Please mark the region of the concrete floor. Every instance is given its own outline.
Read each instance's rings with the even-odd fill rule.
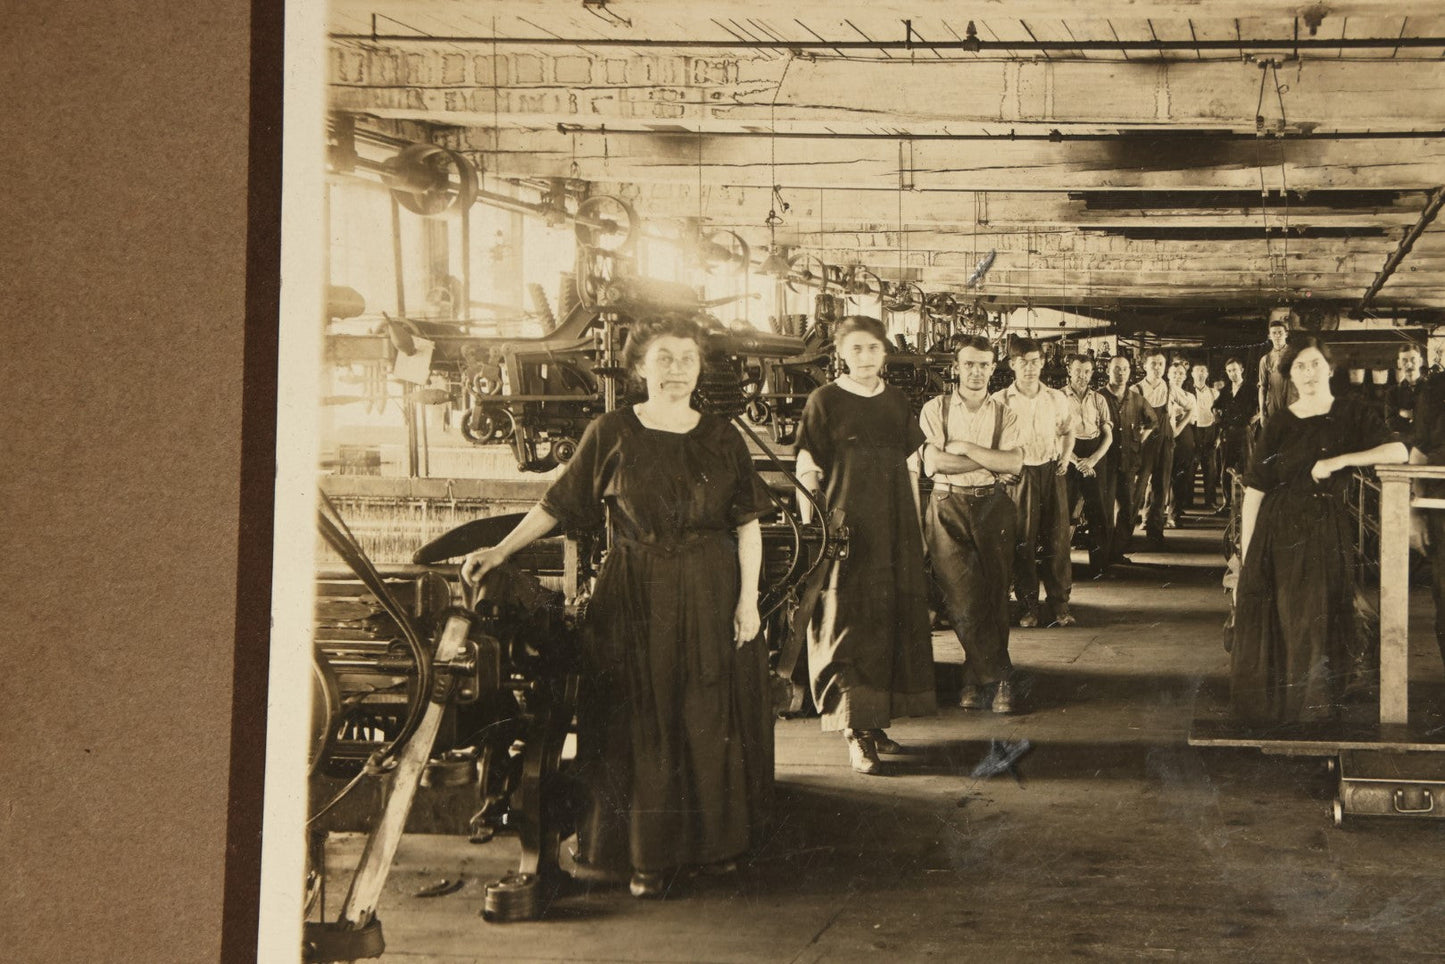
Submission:
[[[819,733],[816,720],[783,721],[777,726],[777,823],[772,839],[734,877],[678,880],[665,901],[637,901],[616,887],[581,888],[553,902],[536,923],[489,924],[480,917],[483,884],[516,866],[517,843],[506,837],[478,847],[459,837],[408,834],[400,850],[380,908],[391,962],[752,962],[1136,960],[1345,961],[1439,958],[1445,953],[1444,829],[1434,821],[1386,821],[1335,830],[1328,814],[1335,787],[1322,760],[1188,747],[1185,739],[1194,716],[1218,714],[1226,661],[1219,630],[1227,601],[1220,587],[1219,529],[1197,518],[1193,527],[1170,534],[1168,554],[1136,553],[1122,579],[1075,586],[1076,628],[1014,631],[1011,648],[1027,694],[1028,714],[1004,718],[945,706],[936,718],[901,722],[889,731],[909,749],[881,777],[853,774],[839,735]],[[1429,594],[1416,591],[1416,677],[1428,692],[1442,677],[1429,626]],[[971,777],[993,740],[1025,739],[1033,745],[1013,776]],[[934,645],[944,686],[963,657],[951,633],[938,633]],[[335,835],[327,858],[337,872],[356,862],[361,837]],[[429,900],[414,896],[424,886],[460,875],[466,880],[459,892]]]

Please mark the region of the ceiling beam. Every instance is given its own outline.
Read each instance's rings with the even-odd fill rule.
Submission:
[[[1153,53],[1211,51],[1237,52],[1242,46],[1251,50],[1300,51],[1439,49],[1445,46],[1445,39],[1440,36],[1319,38],[1262,35],[1245,43],[1232,39],[1091,39],[1087,40],[993,39],[924,40],[912,35],[897,39],[844,39],[816,40],[755,38],[743,39],[718,39],[528,35],[520,36],[496,36],[480,32],[449,35],[338,31],[330,33],[330,40],[340,43],[473,46],[542,49],[558,47],[590,49],[624,48],[634,50],[674,49],[743,50],[771,50],[791,53],[861,51],[952,51],[972,54],[1046,52],[1117,51]]]
[[[1146,192],[1117,192],[1104,209],[1095,209],[1085,198],[1097,192],[1083,192],[1076,198],[1065,192],[994,191],[977,194],[968,191],[820,190],[782,190],[789,208],[778,231],[790,235],[818,231],[820,213],[826,215],[826,229],[879,234],[880,240],[871,246],[901,244],[900,224],[910,244],[936,234],[954,234],[999,229],[1147,224],[1156,226],[1276,224],[1389,226],[1401,229],[1415,223],[1428,195],[1424,192],[1319,191],[1301,195],[1293,190],[1288,204],[1276,193],[1262,204],[1258,188],[1229,195],[1239,207],[1203,207],[1215,192],[1177,192],[1159,200],[1176,205],[1191,197],[1204,199],[1188,207],[1150,207],[1156,195]],[[624,197],[648,218],[701,217],[714,227],[747,228],[758,226],[775,202],[770,188],[704,184],[700,195],[698,184],[628,183],[594,182],[592,192]],[[1127,207],[1124,196],[1138,196],[1137,207]]]
[[[329,60],[334,109],[447,125],[541,127],[574,121],[590,128],[664,121],[710,131],[813,132],[889,129],[914,134],[973,131],[1002,124],[1034,134],[1145,127],[1223,128],[1252,134],[1257,128],[1309,132],[1439,129],[1445,110],[1445,76],[1437,61],[1312,61],[1272,75],[1261,107],[1261,65],[1240,60],[1151,62],[1025,60],[979,61],[898,60],[879,62],[781,60],[746,54],[697,55],[619,51],[607,54],[472,51],[431,41],[421,48],[332,45]],[[1287,81],[1288,92],[1276,96],[1273,80]]]
[[[872,37],[904,37],[903,20],[912,19],[920,32],[941,27],[938,18],[948,18],[962,35],[967,19],[981,20],[1001,28],[1041,19],[1066,19],[1076,34],[1111,36],[1103,27],[1106,15],[1124,36],[1148,36],[1145,19],[1177,23],[1240,19],[1244,35],[1292,35],[1294,20],[1322,5],[1309,0],[1212,0],[1206,5],[1197,0],[1136,0],[1106,7],[1079,4],[1076,0],[1013,0],[1005,7],[982,3],[975,12],[935,0],[875,0],[865,5],[823,0],[792,0],[783,11],[774,11],[751,0],[713,0],[701,8],[692,0],[609,0],[605,14],[588,13],[576,0],[468,0],[459,19],[457,0],[333,0],[329,5],[332,28],[361,32],[436,33],[465,24],[471,33],[483,30],[509,36],[540,33],[538,24],[557,34],[573,28],[590,36],[696,36],[703,31],[728,36],[709,21],[761,19],[775,30],[786,29],[796,18],[829,39],[843,39],[846,17],[859,24]],[[1386,30],[1406,18],[1439,16],[1438,4],[1414,0],[1331,0],[1323,9],[1318,35],[1338,37],[1344,17],[1367,20]],[[1300,23],[1301,38],[1312,36],[1307,23]]]
[[[1314,189],[1329,188],[1418,190],[1436,187],[1445,157],[1445,137],[1420,137],[1408,140],[1352,142],[1303,140],[1292,142],[1227,141],[1214,138],[1131,138],[1109,142],[937,141],[915,143],[901,166],[897,142],[820,138],[779,148],[774,165],[771,141],[656,131],[647,135],[565,134],[553,130],[531,131],[461,129],[439,132],[438,141],[466,153],[488,171],[501,176],[581,178],[592,181],[699,183],[772,187],[897,189],[901,180],[916,187],[983,191],[1125,189]]]

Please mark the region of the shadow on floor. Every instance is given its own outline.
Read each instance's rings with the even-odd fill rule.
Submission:
[[[1221,692],[1222,681],[1217,677],[1185,673],[1175,674],[1143,673],[1123,675],[1118,671],[1072,666],[1034,666],[1016,670],[1015,691],[1020,704],[1029,713],[1094,705],[1116,705],[1136,708],[1153,704],[1172,706],[1186,700],[1194,700],[1202,694],[1213,699]],[[935,675],[940,704],[946,706],[956,703],[962,686],[962,666],[958,664],[935,664]]]

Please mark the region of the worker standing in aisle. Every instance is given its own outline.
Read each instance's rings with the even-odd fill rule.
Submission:
[[[994,395],[1017,416],[1023,455],[1023,468],[1011,492],[1019,517],[1013,573],[1015,595],[1024,608],[1018,625],[1025,628],[1043,625],[1039,594],[1042,579],[1055,625],[1068,626],[1076,622],[1069,607],[1072,584],[1069,524],[1065,477],[1073,451],[1074,439],[1067,397],[1039,381],[1044,362],[1040,344],[1030,339],[1016,339],[1010,350],[1010,361],[1016,377],[1014,383]]]
[[[1158,428],[1145,441],[1142,449],[1141,472],[1134,495],[1136,516],[1147,505],[1145,524],[1147,545],[1154,550],[1163,549],[1166,505],[1174,453],[1174,436],[1169,412],[1170,387],[1165,378],[1167,359],[1163,349],[1151,348],[1143,353],[1144,379],[1136,386],[1147,404],[1153,411]]]
[[[1111,418],[1115,429],[1110,455],[1113,459],[1115,518],[1109,564],[1130,562],[1126,555],[1137,524],[1138,491],[1143,482],[1142,474],[1145,443],[1158,429],[1157,415],[1144,398],[1138,386],[1129,384],[1133,366],[1127,357],[1118,354],[1109,361],[1107,384],[1101,394],[1110,407]]]
[[[1218,428],[1215,406],[1220,391],[1210,382],[1210,369],[1203,360],[1196,360],[1191,369],[1192,391],[1196,400],[1194,422],[1196,461],[1202,476],[1203,509],[1213,512],[1221,505],[1218,498],[1219,463]]]
[[[809,395],[796,437],[798,479],[830,510],[842,509],[850,532],[848,555],[832,561],[827,584],[807,642],[813,696],[824,730],[843,732],[853,770],[869,775],[883,772],[878,753],[896,754],[903,750],[885,731],[894,718],[933,714],[935,699],[928,594],[917,477],[917,454],[925,439],[904,394],[881,378],[890,345],[884,325],[878,319],[852,314],[841,319],[833,333],[836,355],[847,371]],[[811,503],[803,498],[799,514],[807,521]]]
[[[1114,480],[1113,463],[1109,456],[1113,443],[1113,422],[1109,404],[1101,394],[1090,387],[1094,369],[1093,361],[1086,355],[1070,355],[1068,362],[1069,381],[1064,390],[1071,412],[1071,423],[1075,438],[1068,476],[1069,503],[1071,507],[1082,505],[1082,516],[1087,526],[1091,575],[1097,578],[1106,572],[1113,543],[1113,500]]]
[[[1220,435],[1220,458],[1224,505],[1219,512],[1223,513],[1234,502],[1234,474],[1243,475],[1250,459],[1249,428],[1257,412],[1256,393],[1249,390],[1244,381],[1245,368],[1242,359],[1231,356],[1226,362],[1225,368],[1228,384],[1220,393],[1215,402]]]
[[[1298,392],[1282,370],[1281,365],[1289,333],[1289,321],[1283,317],[1277,317],[1270,320],[1268,327],[1268,338],[1272,348],[1259,361],[1257,382],[1258,408],[1261,424],[1266,426],[1270,419],[1287,405],[1298,399]]]
[[[993,348],[982,337],[965,337],[956,353],[958,388],[925,403],[919,419],[924,436],[923,469],[934,481],[925,516],[925,529],[935,581],[939,587],[954,631],[965,653],[960,707],[1006,713],[1017,710],[1008,648],[1010,627],[1008,600],[1016,530],[1016,509],[1002,481],[1016,478],[1024,466],[1016,415],[986,389],[996,364]]]

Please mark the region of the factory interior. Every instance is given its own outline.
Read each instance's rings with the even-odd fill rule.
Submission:
[[[1445,947],[1445,899],[1439,888],[1445,809],[1445,647],[1436,643],[1434,530],[1433,406],[1445,407],[1445,192],[1445,4],[1019,0],[1006,4],[589,0],[330,0],[325,51],[324,286],[318,526],[303,959],[420,962],[1283,961],[1435,959]],[[733,520],[700,570],[748,573],[747,539],[759,539],[756,623],[725,613],[742,641],[724,653],[739,719],[699,727],[753,768],[715,792],[748,798],[745,850],[679,843],[676,862],[641,856],[656,790],[637,746],[614,819],[631,823],[631,876],[602,873],[587,827],[608,818],[606,747],[597,657],[623,566],[659,563],[649,584],[692,570],[693,549],[636,548],[627,485],[607,481],[607,426],[639,426],[665,475],[675,442],[699,437],[650,425],[650,351],[683,340],[696,350],[686,406],[746,457],[737,471],[767,498]],[[825,403],[862,405],[843,347],[872,339],[886,350],[876,389],[906,411],[906,436],[882,440],[926,519],[895,538],[926,570],[926,623],[907,644],[922,647],[924,692],[893,690],[890,719],[858,724],[865,698],[820,681],[829,621],[876,588],[842,583],[878,550],[875,520],[841,509],[843,470],[820,467]],[[1263,554],[1274,569],[1328,570],[1343,591],[1350,659],[1325,715],[1260,722],[1236,712]],[[973,632],[994,638],[952,602],[941,505],[953,495],[1026,515],[1018,491],[1056,492],[1039,543],[1006,545],[1002,577],[977,556],[960,580],[994,587],[1009,675],[982,677]],[[1380,428],[1318,488],[1299,532],[1278,521],[1268,445],[1290,447],[1313,395]],[[1151,482],[1131,468],[1118,404],[1170,369],[1159,426],[1175,461]],[[1076,399],[1064,449],[1032,462],[1033,408],[1010,408],[1035,376],[1047,397]],[[943,398],[999,411],[993,441],[952,442]],[[1270,624],[1319,624],[1326,613],[1281,595]],[[949,444],[999,453],[1016,424],[1022,458],[1009,472]],[[502,545],[507,561],[476,584],[463,571]],[[1129,498],[1094,477],[1106,464],[1137,482]],[[583,479],[596,513],[558,509]],[[1324,387],[1297,374],[1315,353],[1330,364]],[[1327,415],[1316,471],[1346,418]],[[991,358],[977,392],[965,363],[974,353]],[[520,533],[540,503],[551,513],[529,540]],[[701,684],[663,679],[691,702]]]

